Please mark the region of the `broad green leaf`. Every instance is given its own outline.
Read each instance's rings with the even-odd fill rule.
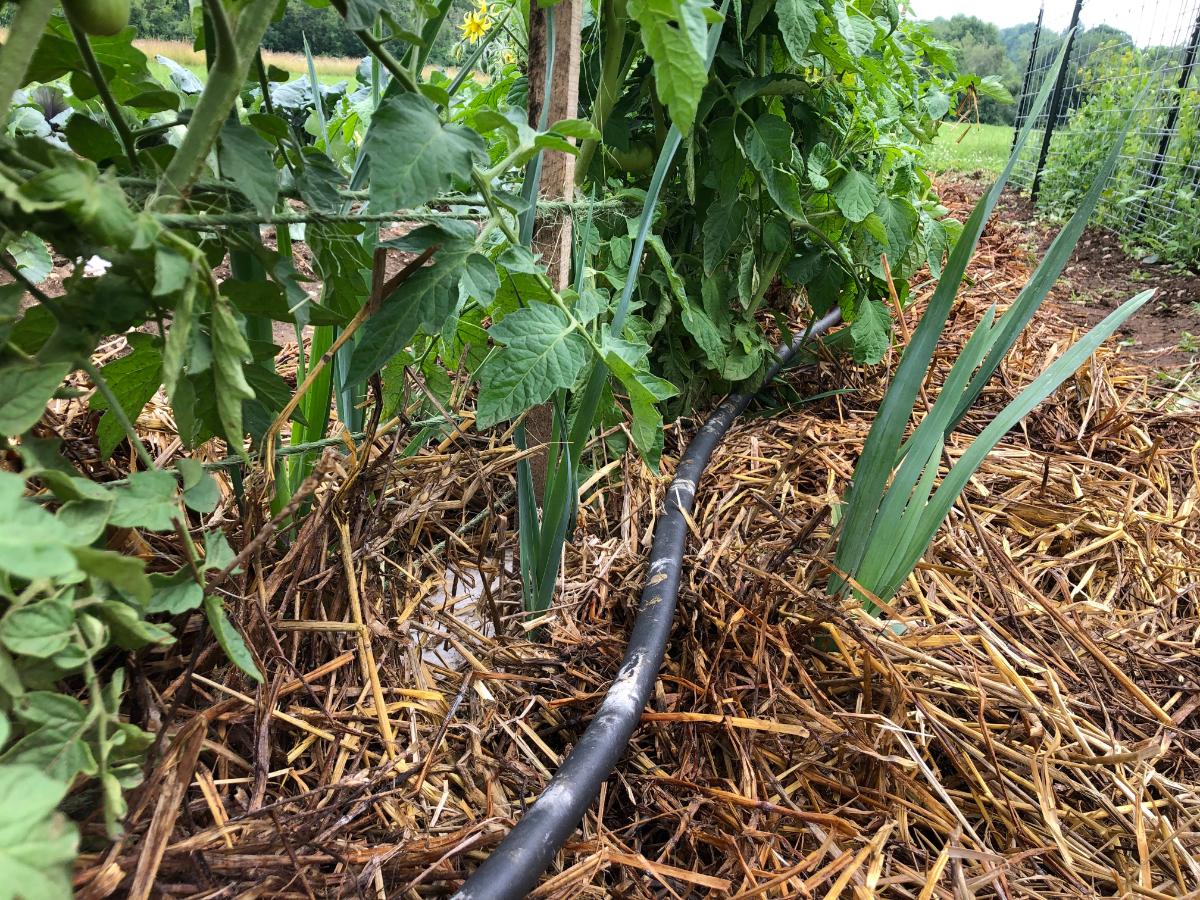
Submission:
[[[262,216],[273,213],[279,187],[278,174],[273,161],[273,146],[252,129],[231,120],[222,127],[218,157],[222,175],[232,180],[238,190]]]
[[[21,305],[25,292],[22,285],[15,283],[0,285],[0,341],[7,342],[12,334],[14,327],[21,319]]]
[[[107,582],[126,594],[144,603],[149,600],[151,593],[151,584],[145,573],[145,562],[138,558],[111,551],[85,547],[75,547],[73,552],[81,569],[88,574]]]
[[[87,711],[83,704],[74,697],[53,691],[31,691],[25,693],[13,706],[13,711],[17,719],[26,726],[37,726],[63,724],[71,724],[78,725],[84,722],[87,716]]]
[[[173,637],[165,630],[142,619],[137,610],[125,603],[117,600],[110,600],[102,602],[89,610],[103,620],[109,627],[113,643],[125,650],[135,650],[150,644],[161,644],[173,642]]]
[[[68,145],[79,155],[98,162],[105,160],[121,158],[123,153],[122,146],[111,129],[101,124],[82,112],[77,112],[68,120],[65,132]]]
[[[214,478],[204,470],[203,465],[195,459],[181,458],[176,463],[176,468],[180,471],[182,478],[184,503],[191,509],[202,514],[211,513],[221,498],[220,490]]]
[[[284,290],[278,285],[267,281],[244,282],[229,280],[222,285],[221,291],[243,315],[268,318],[283,322],[292,321],[299,325],[345,325],[349,319],[344,315],[316,302],[304,292],[302,300],[289,306],[290,297],[285,297]]]
[[[689,301],[682,306],[680,312],[681,321],[715,369],[722,369],[727,355],[725,341],[720,331],[706,313]]]
[[[481,308],[487,308],[493,300],[499,288],[499,279],[496,268],[486,257],[478,253],[470,253],[463,262],[461,274],[460,293],[462,301],[474,300]],[[434,326],[436,322],[428,321],[427,326]]]
[[[381,12],[386,13],[390,12],[390,6],[387,0],[348,0],[345,4],[345,18],[346,26],[353,30],[370,30]]]
[[[670,254],[659,235],[649,235],[645,243],[655,253],[663,272],[666,276],[668,285],[672,294],[678,303],[683,304],[687,299],[686,287],[683,280],[674,267]]]
[[[878,199],[878,189],[873,179],[868,175],[856,169],[849,169],[836,183],[833,188],[834,199],[842,213],[852,222],[862,222],[875,209]]]
[[[759,276],[758,261],[756,250],[752,247],[747,247],[743,252],[739,260],[737,289],[739,300],[744,308],[749,308],[759,284]]]
[[[68,576],[79,571],[71,549],[75,542],[71,529],[33,501],[24,498],[24,480],[16,474],[0,471],[0,542],[0,568],[18,577],[32,580]]]
[[[67,783],[53,779],[29,765],[0,765],[0,884],[4,885],[0,892],[5,897],[19,895],[26,900],[54,900],[72,897],[71,867],[78,847],[78,835],[74,826],[56,809],[68,790]]]
[[[161,385],[162,371],[161,341],[153,336],[135,332],[125,335],[132,352],[105,365],[101,370],[101,374],[112,390],[128,418],[135,423],[147,403],[151,400]],[[101,392],[95,391],[89,401],[90,408],[103,413],[96,431],[101,457],[109,458],[116,447],[127,436],[114,415],[109,412],[109,404]]]
[[[302,299],[284,295],[283,289],[277,284],[266,281],[228,281],[221,286],[221,291],[243,316],[256,316],[275,320],[279,322],[293,322],[301,326],[310,325],[345,325],[348,321],[347,317],[317,302],[301,290]]]
[[[53,260],[45,243],[33,233],[27,232],[12,238],[4,249],[11,255],[18,268],[18,272],[33,283],[40,284],[49,274],[53,267]]]
[[[733,245],[744,228],[749,209],[745,201],[739,197],[733,203],[710,206],[705,216],[702,229],[703,241],[703,267],[706,276],[711,276],[724,261]]]
[[[74,722],[61,722],[38,728],[28,733],[4,752],[0,759],[0,772],[14,765],[26,765],[34,767],[43,774],[54,779],[69,783],[79,774],[96,775],[98,768],[94,755],[86,742],[81,739],[79,724]]]
[[[800,198],[797,177],[783,167],[791,163],[793,152],[793,132],[791,126],[781,118],[772,114],[763,114],[747,130],[744,144],[747,157],[762,178],[769,194],[780,210],[793,219],[801,220],[805,218]]]
[[[861,364],[873,365],[881,361],[890,344],[891,324],[889,312],[882,302],[873,300],[864,300],[859,306],[850,329],[854,341],[853,354],[855,361]]]
[[[657,405],[678,393],[672,384],[645,371],[639,371],[636,367],[641,348],[618,339],[608,338],[605,342],[605,363],[621,383],[629,398],[632,416],[630,434],[640,454],[653,471],[658,472],[663,444],[662,417]]]
[[[906,199],[881,196],[875,208],[874,213],[882,223],[885,232],[887,253],[891,262],[902,259],[912,240],[919,223],[918,213]]]
[[[322,212],[339,213],[346,201],[341,192],[346,186],[346,177],[331,159],[314,147],[306,147],[303,154],[305,166],[296,179],[297,187],[305,203],[313,209]]]
[[[810,152],[806,164],[806,170],[810,182],[815,190],[822,191],[828,189],[830,183],[826,175],[833,162],[832,154],[829,148],[824,142],[815,144]]]
[[[550,125],[549,131],[553,132],[568,138],[600,140],[601,136],[591,121],[583,119],[573,118],[560,120]]]
[[[816,13],[821,7],[820,3],[809,0],[778,0],[774,6],[781,34],[788,52],[794,61],[799,62],[807,53],[809,43],[813,34],[817,27]]]
[[[167,69],[172,84],[183,94],[192,95],[201,93],[203,89],[203,82],[195,73],[181,65],[174,60],[161,54],[155,56],[155,62]]]
[[[70,600],[64,594],[52,598],[38,601],[22,606],[10,608],[0,622],[0,640],[8,650],[15,654],[43,659],[52,656],[65,648],[73,640],[75,616]]]
[[[251,653],[247,647],[241,635],[229,620],[219,597],[205,596],[203,603],[207,619],[219,644],[227,657],[245,673],[256,681],[262,682],[262,676]]]
[[[147,614],[167,613],[173,615],[198,608],[202,603],[204,596],[202,589],[195,579],[189,567],[184,565],[173,575],[152,574],[149,578],[152,590],[151,597],[146,609]]]
[[[33,426],[40,420],[46,405],[70,370],[70,363],[65,361],[39,362],[35,360],[11,359],[0,365],[0,436],[11,436],[20,434]]]
[[[705,10],[710,8],[701,0],[630,0],[627,6],[628,13],[639,25],[642,44],[654,64],[654,79],[658,98],[667,107],[673,124],[684,134],[691,131],[702,92],[708,81]]]
[[[564,313],[557,308],[546,304],[535,304],[511,313],[490,329],[490,336],[501,346],[481,367],[477,426],[481,429],[512,418],[547,400],[556,389],[571,387],[590,354],[586,341],[576,332]]]
[[[204,537],[205,556],[203,566],[206,571],[211,570],[222,571],[232,563],[236,557],[229,544],[223,532],[216,530],[205,532]]]
[[[468,295],[486,306],[494,296],[499,285],[493,264],[481,254],[450,250],[435,254],[432,265],[427,265],[408,279],[366,326],[353,354],[346,378],[351,383],[361,382],[378,370],[391,358],[405,349],[420,328],[435,334],[446,319],[455,314]]]
[[[78,158],[68,153],[54,153],[53,168],[41,172],[22,184],[18,195],[12,198],[26,211],[51,210],[64,210],[72,215],[76,224],[89,238],[127,250],[139,236],[139,219],[130,207],[127,197],[111,171],[102,175],[91,161]]]
[[[160,247],[155,250],[155,281],[153,293],[155,297],[165,297],[187,289],[189,285],[197,275],[195,264],[191,258],[172,249]]]
[[[105,532],[115,499],[111,491],[103,488],[105,495],[104,499],[83,499],[70,501],[63,504],[55,514],[55,518],[66,530],[68,543],[74,546],[82,546],[90,544],[99,538]]]
[[[372,209],[381,211],[419,206],[449,186],[454,178],[468,179],[473,163],[484,156],[484,144],[475,132],[463,126],[443,124],[433,103],[419,95],[408,93],[385,98],[374,115],[362,148],[370,166],[370,202]]]
[[[170,472],[154,469],[130,474],[127,485],[112,489],[117,499],[111,515],[111,524],[121,527],[144,528],[155,531],[170,531],[174,529],[174,522],[180,515],[177,499],[177,481]]]
[[[875,33],[875,28],[872,22],[853,9],[849,8],[843,0],[833,0],[832,9],[836,25],[850,52],[856,57],[861,56],[869,49]]]
[[[12,701],[26,693],[22,682],[20,674],[11,655],[0,644],[0,692],[0,696],[5,696]]]

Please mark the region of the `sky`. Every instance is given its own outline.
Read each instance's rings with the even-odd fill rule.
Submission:
[[[1183,39],[1174,36],[1189,31],[1200,7],[1200,0],[1085,0],[1081,20],[1085,28],[1104,23],[1128,32],[1140,46],[1153,43],[1175,43]],[[991,0],[981,3],[968,3],[961,0],[910,0],[911,16],[922,19],[953,16],[960,13],[977,16],[1002,28],[1036,20],[1041,0]],[[1045,26],[1060,30],[1069,24],[1074,0],[1046,0]]]

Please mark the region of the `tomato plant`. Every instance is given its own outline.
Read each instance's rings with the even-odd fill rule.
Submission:
[[[852,326],[854,356],[864,362],[878,362],[888,344],[887,282],[880,256],[886,253],[902,300],[908,276],[927,263],[937,272],[952,235],[921,164],[921,149],[954,99],[950,57],[922,29],[900,19],[895,3],[733,3],[707,83],[694,75],[695,54],[682,53],[670,39],[672,24],[657,7],[638,2],[607,4],[585,36],[592,122],[604,133],[600,152],[585,144],[578,176],[582,189],[597,194],[614,187],[646,184],[644,169],[629,166],[630,157],[664,145],[669,121],[680,124],[687,137],[664,189],[651,258],[638,284],[638,307],[632,326],[653,344],[653,369],[683,391],[673,407],[680,412],[760,372],[772,355],[764,327],[774,313],[794,322],[801,296],[814,316],[840,305]],[[619,290],[631,241],[623,222],[602,219],[597,282],[600,290]],[[704,3],[681,3],[679,14],[700,16]]]

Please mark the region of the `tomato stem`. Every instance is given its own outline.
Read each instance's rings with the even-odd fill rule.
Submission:
[[[141,169],[137,159],[135,139],[114,97],[92,48],[88,36],[75,22],[67,19],[77,46],[99,95],[102,104],[121,142],[134,174],[140,173]]]
[[[159,180],[156,195],[151,201],[150,208],[156,211],[165,212],[177,208],[191,185],[199,175],[209,153],[237,98],[250,63],[271,20],[277,4],[274,0],[251,0],[243,8],[238,18],[236,29],[231,25],[220,0],[210,0],[207,4],[213,23],[215,50],[207,82],[194,110],[184,139]]]

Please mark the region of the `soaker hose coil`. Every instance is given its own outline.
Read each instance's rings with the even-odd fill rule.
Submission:
[[[664,499],[664,507],[655,530],[644,589],[623,662],[591,723],[538,799],[504,839],[455,894],[453,900],[517,900],[528,893],[582,819],[601,786],[614,769],[639,721],[654,686],[670,633],[682,572],[682,561],[688,532],[687,517],[693,508],[697,484],[717,445],[753,399],[754,391],[729,395],[713,412],[685,449]],[[766,373],[763,384],[775,378],[807,342],[842,321],[839,309],[816,322],[792,343],[777,350],[777,360]]]

